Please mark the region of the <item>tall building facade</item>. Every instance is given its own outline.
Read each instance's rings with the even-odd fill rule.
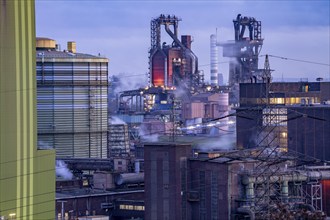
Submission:
[[[55,41],[47,38],[37,38],[37,50],[36,54],[37,62],[38,122],[38,140],[39,147],[55,147],[57,157],[94,158],[107,158],[107,152],[108,108],[107,104],[108,100],[107,94],[108,90],[108,59],[99,56],[95,56],[76,52],[76,46],[75,42],[68,42],[68,50],[60,51]]]
[[[191,156],[191,145],[174,143],[157,143],[145,145],[145,155],[145,163],[145,220],[152,220],[156,219],[160,220],[181,219],[188,219],[188,213],[186,199],[187,201],[187,196],[186,192],[188,187],[187,178],[187,158]]]
[[[237,144],[238,148],[253,148],[263,146],[276,147],[285,151],[290,151],[297,152],[303,155],[326,161],[330,159],[330,151],[329,147],[330,141],[329,135],[330,123],[330,82],[274,82],[267,88],[265,83],[244,83],[240,84],[240,108],[237,108],[236,129],[237,127]],[[269,102],[267,105],[267,97]]]
[[[0,219],[18,219],[22,220],[39,219],[54,219],[55,215],[55,154],[54,150],[42,150],[37,148],[37,122],[36,101],[35,34],[35,9],[34,0],[23,0],[19,1],[3,0],[0,3]]]

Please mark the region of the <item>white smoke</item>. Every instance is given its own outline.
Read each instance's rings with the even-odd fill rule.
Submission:
[[[68,180],[72,179],[73,175],[67,167],[67,166],[64,161],[60,160],[56,160],[56,176],[62,177],[63,179]]]
[[[53,149],[53,147],[49,145],[49,144],[42,141],[38,141],[38,149],[46,150],[47,149]]]
[[[112,116],[110,120],[110,124],[113,125],[126,124],[124,121],[117,117],[113,116]]]
[[[189,100],[190,93],[188,89],[187,90],[188,86],[187,87],[188,83],[188,80],[186,79],[181,81],[180,82],[180,83],[176,88],[173,93],[174,94],[176,99],[179,99],[187,101]]]
[[[152,134],[149,132],[147,130],[145,126],[142,125],[140,126],[138,131],[140,136],[143,141],[148,142],[157,142],[159,139],[159,134]]]
[[[116,77],[118,80],[115,87],[114,92],[115,94],[119,94],[120,92],[125,91],[132,90],[144,87],[147,85],[147,75],[146,73],[144,77],[143,75],[145,74],[129,73],[119,73]]]
[[[236,137],[235,133],[227,133],[229,134],[224,134],[218,137],[208,137],[208,139],[207,140],[196,144],[196,149],[203,151],[214,151],[227,150],[231,150],[235,149],[236,143]]]

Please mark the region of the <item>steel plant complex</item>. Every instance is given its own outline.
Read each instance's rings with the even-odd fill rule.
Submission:
[[[151,43],[149,53],[144,55],[149,57],[148,83],[142,87],[118,92],[122,80],[109,74],[109,59],[100,55],[92,55],[80,52],[74,41],[69,41],[65,50],[53,39],[35,36],[34,1],[25,1],[1,1],[0,7],[1,35],[0,95],[1,123],[0,142],[0,219],[110,219],[114,220],[135,219],[157,220],[188,219],[238,220],[243,219],[327,219],[330,215],[330,82],[318,78],[314,83],[303,79],[296,82],[275,82],[272,78],[268,54],[263,57],[263,68],[259,68],[260,53],[263,42],[261,21],[239,14],[233,19],[234,31],[233,41],[219,43],[215,34],[210,33],[210,75],[207,80],[203,71],[199,68],[198,55],[194,53],[192,35],[179,35],[179,24],[182,20],[178,16],[163,14],[151,19],[150,28]],[[223,73],[219,73],[219,47],[223,48],[223,57],[230,58],[227,85],[223,81]],[[165,35],[172,42],[161,42]]]

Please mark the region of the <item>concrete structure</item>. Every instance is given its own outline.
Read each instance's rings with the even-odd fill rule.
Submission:
[[[316,166],[296,166],[302,162],[306,162],[303,157],[286,154],[269,154],[268,150],[263,148],[242,150],[224,151],[195,152],[193,159],[190,155],[190,147],[178,144],[168,143],[145,145],[145,162],[146,166],[145,185],[145,219],[189,219],[193,220],[208,219],[288,219],[298,219],[298,216],[309,216],[304,219],[325,219],[324,214],[329,215],[329,195],[330,167],[326,165]],[[283,212],[284,206],[288,208]]]
[[[18,219],[22,220],[39,219],[54,219],[55,215],[55,154],[54,150],[42,150],[37,148],[37,123],[36,100],[35,37],[35,9],[34,0],[10,1],[0,1],[0,123],[0,219]]]
[[[60,157],[91,158],[106,158],[108,141],[107,135],[108,127],[107,97],[108,85],[108,59],[102,57],[79,53],[76,52],[76,44],[73,42],[68,42],[68,51],[59,51],[56,47],[55,41],[47,38],[37,38],[38,45],[36,54],[37,62],[37,86],[38,108],[38,133],[39,147],[47,148],[52,147],[56,149],[56,155]]]

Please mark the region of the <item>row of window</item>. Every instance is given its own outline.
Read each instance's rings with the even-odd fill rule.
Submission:
[[[279,97],[275,98],[269,98],[269,104],[281,104],[285,105],[304,104],[320,103],[320,98],[318,97],[285,97],[287,98],[282,97]],[[267,99],[265,98],[241,98],[240,103],[243,104],[267,104]]]
[[[131,210],[140,211],[144,211],[145,209],[145,207],[140,205],[125,205],[123,204],[119,206],[119,209],[124,210]]]

